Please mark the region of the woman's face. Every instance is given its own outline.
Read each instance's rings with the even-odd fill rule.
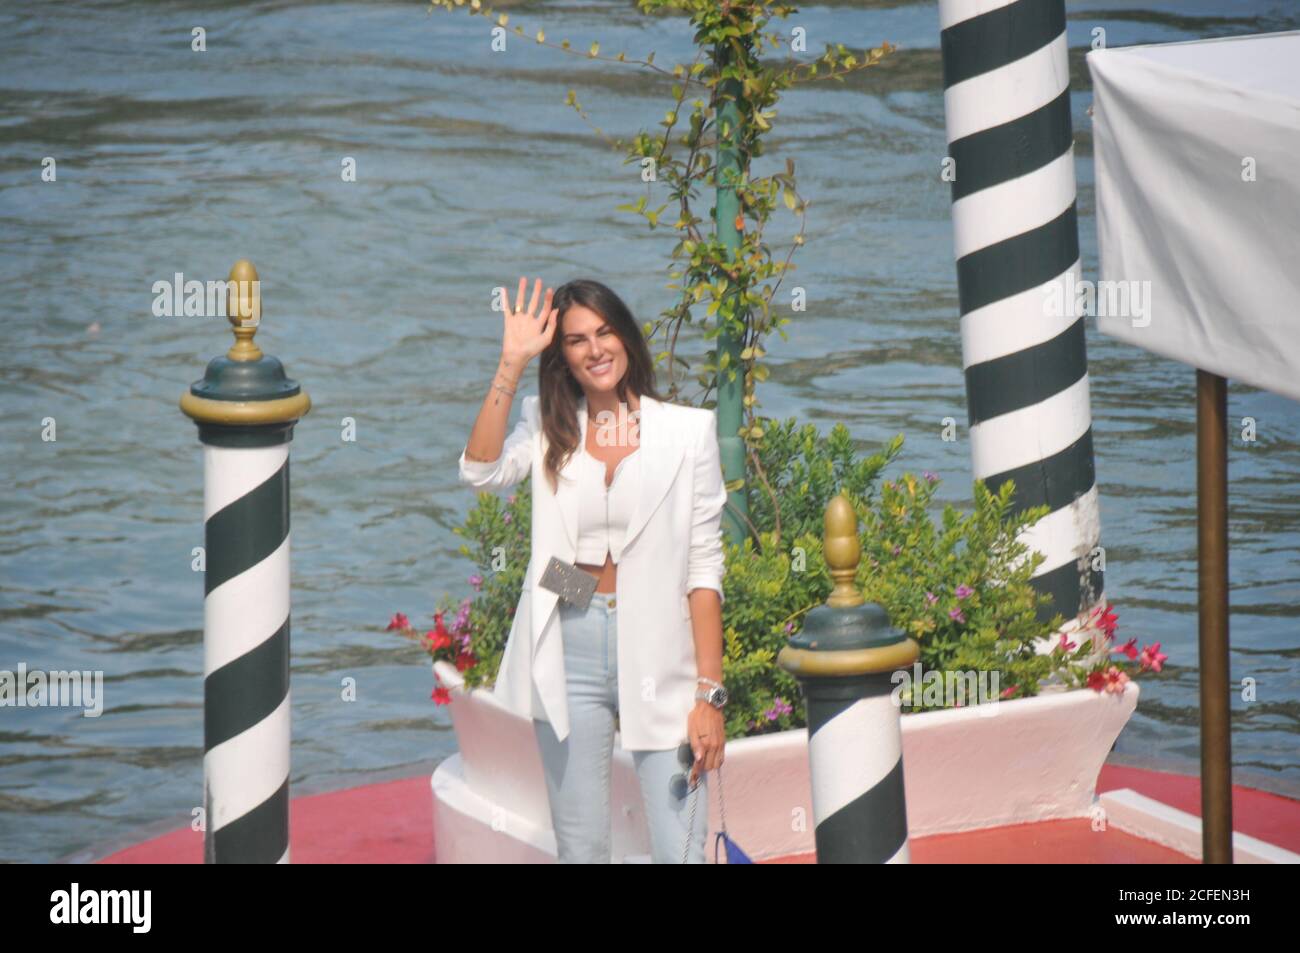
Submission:
[[[589,398],[593,393],[615,392],[628,367],[628,359],[625,347],[611,325],[599,314],[581,305],[573,304],[562,317],[562,346],[565,359],[572,374]]]

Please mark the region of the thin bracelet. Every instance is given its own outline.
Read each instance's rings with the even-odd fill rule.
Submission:
[[[492,385],[494,388],[512,396],[516,395],[516,390],[507,388],[497,383],[494,378]]]
[[[697,677],[697,682],[703,682],[717,688],[723,688],[724,686],[720,683],[702,676]]]

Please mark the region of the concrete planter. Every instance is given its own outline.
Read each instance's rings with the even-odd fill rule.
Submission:
[[[1049,819],[1088,816],[1093,806],[1096,777],[1115,740],[1136,707],[1139,689],[1132,681],[1121,696],[1082,690],[1046,694],[1033,698],[903,716],[903,750],[909,833],[912,838]],[[439,862],[554,862],[555,848],[542,767],[531,722],[503,708],[486,689],[466,691],[455,667],[438,661],[433,670],[452,696],[450,708],[460,751],[437,767],[432,778],[435,835]],[[814,850],[806,729],[728,741],[723,769],[729,834],[756,860],[810,852]],[[649,838],[632,758],[615,739],[612,772],[612,849],[614,862],[638,862],[649,854]],[[710,777],[709,838],[720,828],[716,773]],[[713,859],[712,838],[706,854]]]

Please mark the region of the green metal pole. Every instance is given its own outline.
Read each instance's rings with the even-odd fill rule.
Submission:
[[[737,104],[743,91],[740,83],[732,78],[719,83],[718,120],[719,141],[715,172],[716,180],[715,232],[730,258],[734,258],[741,245],[741,231],[736,222],[741,209],[734,184],[743,173],[740,154],[736,144],[740,134],[740,113]],[[743,421],[744,382],[740,364],[741,340],[724,328],[717,340],[718,374],[717,413],[719,445],[724,477],[727,482],[746,478],[745,443],[738,433]],[[745,490],[742,486],[728,494],[729,506],[723,511],[723,528],[729,541],[739,543],[748,533],[745,521],[740,514],[748,515]],[[726,44],[718,44],[715,60],[720,72],[731,62],[732,52]],[[726,301],[733,306],[739,294],[729,281]],[[735,381],[728,379],[731,369],[737,370]]]

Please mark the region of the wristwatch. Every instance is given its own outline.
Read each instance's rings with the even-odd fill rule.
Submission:
[[[727,703],[728,693],[722,685],[716,682],[702,678],[698,680],[708,682],[710,687],[706,689],[697,687],[694,698],[698,701],[705,701],[720,710]]]

